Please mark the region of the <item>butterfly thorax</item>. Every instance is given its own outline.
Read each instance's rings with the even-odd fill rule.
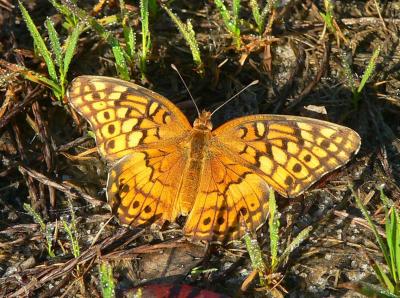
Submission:
[[[207,111],[203,110],[202,112],[196,120],[194,121],[193,126],[194,129],[202,130],[206,130],[211,131],[213,127],[212,125],[211,118],[211,113]]]

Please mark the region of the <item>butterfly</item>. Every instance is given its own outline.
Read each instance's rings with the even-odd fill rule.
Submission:
[[[183,230],[185,235],[194,240],[225,242],[238,239],[248,230],[254,231],[264,223],[268,212],[268,196],[271,188],[285,197],[295,197],[301,194],[321,177],[345,164],[358,152],[361,142],[359,135],[352,129],[332,123],[315,119],[295,116],[259,114],[236,118],[214,129],[211,120],[211,113],[207,111],[200,112],[192,126],[180,109],[163,96],[133,83],[109,77],[95,76],[80,76],[73,80],[67,93],[70,105],[89,122],[95,134],[99,154],[112,164],[108,175],[107,188],[108,202],[122,224],[134,227],[152,223],[162,224],[167,221],[172,222],[182,215],[187,217]]]

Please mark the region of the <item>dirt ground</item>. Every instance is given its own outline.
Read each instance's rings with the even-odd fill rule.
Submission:
[[[261,40],[255,34],[249,1],[242,1],[240,18],[244,20],[241,26],[242,48],[236,50],[213,1],[172,1],[167,4],[182,20],[191,19],[204,64],[204,76],[196,71],[189,48],[174,24],[162,8],[150,20],[152,48],[147,64],[146,80],[142,79],[138,69],[134,67],[131,77],[133,81],[159,93],[171,100],[193,121],[196,116],[196,111],[177,74],[169,67],[172,63],[176,65],[201,109],[212,110],[255,79],[260,81],[216,113],[213,119],[214,127],[236,117],[260,113],[308,116],[348,126],[358,132],[362,139],[361,150],[348,164],[325,177],[302,195],[290,200],[277,195],[280,217],[280,248],[285,247],[302,229],[312,226],[312,233],[290,256],[285,266],[279,268],[279,279],[285,297],[360,297],[358,293],[340,286],[347,282],[366,281],[378,284],[366,256],[379,261],[382,257],[370,229],[355,203],[349,183],[364,202],[373,218],[381,224],[384,217],[378,189],[383,186],[385,194],[396,203],[400,196],[400,44],[400,1],[334,1],[334,16],[340,32],[335,34],[326,29],[320,13],[325,11],[323,1],[294,1],[280,1],[271,30]],[[0,277],[0,297],[70,297],[101,296],[98,266],[102,261],[111,264],[117,285],[117,297],[133,295],[129,290],[138,285],[153,284],[185,284],[235,297],[264,297],[269,294],[258,286],[258,278],[254,278],[244,292],[241,287],[253,270],[244,242],[221,245],[194,244],[181,238],[184,218],[160,230],[149,227],[134,229],[122,227],[113,219],[106,203],[105,189],[108,167],[96,151],[94,139],[88,133],[86,122],[72,112],[66,103],[58,101],[49,89],[25,79],[13,66],[19,65],[47,76],[46,64],[35,53],[32,39],[23,20],[16,1],[0,0]],[[68,74],[68,81],[84,73],[117,77],[111,48],[95,31],[88,29],[80,35],[76,52]],[[46,37],[44,23],[47,16],[51,18],[62,40],[67,37],[68,31],[62,27],[63,17],[47,0],[23,1],[41,35]],[[380,51],[374,73],[369,79],[357,102],[353,98],[351,80],[344,72],[344,60],[350,65],[356,83],[360,81],[374,50],[379,47]],[[43,219],[51,234],[55,257],[48,256],[46,240],[40,226],[24,208],[24,203],[29,203]],[[76,223],[80,255],[73,257],[70,239],[63,228],[62,220]],[[130,20],[140,45],[139,1],[125,1],[131,14]],[[119,6],[112,1],[103,5],[95,15],[98,19],[119,13]],[[267,256],[269,249],[268,226],[264,225],[257,233],[258,242]],[[110,33],[122,40],[122,29],[118,22],[106,26]],[[79,6],[90,13],[97,2],[93,1],[78,1]],[[379,13],[375,2],[380,2]]]

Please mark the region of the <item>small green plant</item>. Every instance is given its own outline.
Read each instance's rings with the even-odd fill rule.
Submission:
[[[55,0],[49,0],[49,1],[60,13],[64,15],[65,19],[65,20],[62,24],[62,25],[65,29],[70,30],[74,28],[78,25],[79,20],[78,19],[67,7],[60,3]],[[76,4],[76,0],[71,0],[72,3]]]
[[[70,212],[71,219],[69,223],[63,219],[61,219],[65,232],[66,232],[70,242],[71,246],[72,253],[75,257],[79,257],[80,255],[80,248],[78,240],[78,232],[76,222],[75,211],[74,213],[73,206],[71,200],[68,200],[68,201]]]
[[[104,28],[102,24],[83,10],[73,3],[68,1],[63,0],[63,4],[76,16],[83,22],[89,24],[91,28],[97,32],[111,47],[115,60],[115,64],[118,75],[121,79],[126,80],[130,80],[130,72],[127,64],[126,57],[129,56],[121,46],[117,38],[112,35],[109,31]]]
[[[50,225],[44,223],[43,219],[42,218],[29,204],[25,203],[24,203],[23,207],[26,212],[33,217],[33,220],[39,225],[40,229],[46,240],[47,251],[48,255],[52,258],[56,256],[55,255],[52,245],[53,240],[52,233],[52,229]]]
[[[260,8],[257,0],[250,0],[249,4],[251,8],[253,17],[256,23],[257,27],[258,34],[261,36],[264,33],[265,29],[265,25],[268,14],[272,11],[273,7],[275,4],[276,0],[268,0],[263,9]]]
[[[47,68],[50,79],[30,71],[30,75],[25,75],[26,78],[33,81],[42,83],[52,89],[52,91],[58,100],[62,100],[65,94],[65,89],[68,83],[66,78],[71,61],[74,54],[79,36],[82,30],[82,26],[79,24],[73,28],[71,35],[67,39],[63,47],[62,47],[57,33],[51,20],[47,19],[45,23],[49,37],[52,54],[48,49],[44,41],[32,20],[28,12],[22,4],[21,2],[18,2],[23,18],[34,41],[34,45],[36,50],[43,58],[47,67]],[[55,56],[53,61],[52,53]]]
[[[233,0],[232,3],[232,12],[230,13],[224,3],[223,0],[214,0],[214,2],[219,11],[220,14],[223,20],[225,26],[228,31],[231,35],[233,39],[236,49],[240,49],[241,45],[241,35],[239,25],[240,21],[239,18],[240,4],[240,0]]]
[[[193,278],[197,278],[195,277],[202,275],[200,274],[205,274],[215,272],[219,270],[216,268],[203,269],[203,267],[202,266],[198,266],[193,268],[190,273]]]
[[[124,0],[120,0],[121,17],[121,21],[123,29],[123,33],[125,44],[125,51],[127,56],[127,60],[131,66],[132,68],[135,64],[135,58],[136,54],[135,50],[136,46],[136,36],[134,32],[133,31],[132,27],[129,26],[128,21],[129,20],[127,11],[125,7],[125,2]]]
[[[331,1],[332,0],[324,0],[324,4],[326,12],[324,13],[320,12],[320,14],[324,21],[325,25],[331,32],[335,34],[336,32],[336,28],[334,24],[334,20],[333,5]]]
[[[380,191],[380,197],[383,203],[385,214],[385,225],[386,241],[381,237],[376,226],[364,205],[354,190],[352,188],[352,192],[358,207],[367,221],[374,235],[379,247],[388,270],[385,270],[383,266],[374,260],[369,259],[376,276],[380,282],[381,287],[366,283],[356,283],[357,287],[351,287],[356,289],[361,293],[370,297],[399,297],[400,293],[400,213],[395,207],[392,201],[390,201],[384,193],[382,188]]]
[[[139,68],[142,75],[142,79],[146,78],[145,77],[147,60],[151,49],[151,40],[149,28],[149,1],[147,0],[140,0],[140,12],[141,16],[142,34],[142,45],[141,50],[138,51],[139,57]]]
[[[325,12],[326,13],[320,12],[320,14],[324,22],[324,27],[321,36],[321,41],[325,35],[327,29],[335,36],[337,44],[340,48],[340,41],[343,40],[347,45],[348,41],[347,38],[344,36],[334,17],[334,5],[331,0],[324,0]]]
[[[356,107],[358,106],[361,94],[364,88],[366,83],[372,75],[376,66],[376,61],[379,55],[380,51],[380,46],[374,50],[374,51],[362,76],[361,81],[357,86],[354,74],[353,73],[351,67],[346,58],[343,54],[342,60],[342,64],[344,72],[344,75],[350,88],[352,92],[353,105]]]
[[[360,95],[366,83],[372,75],[376,66],[376,61],[379,55],[381,49],[379,47],[375,49],[374,50],[374,51],[368,64],[366,69],[363,74],[361,81],[357,89],[357,94]]]
[[[183,23],[176,14],[173,13],[168,7],[164,6],[163,7],[174,22],[178,28],[180,32],[189,46],[192,54],[193,60],[197,67],[198,72],[202,74],[203,72],[204,74],[204,68],[203,63],[201,59],[200,52],[199,48],[192,25],[189,19],[188,19],[186,24]]]
[[[68,200],[70,214],[71,218],[71,222],[67,222],[63,219],[61,219],[63,226],[64,230],[66,233],[70,241],[72,254],[76,257],[80,256],[80,249],[78,241],[78,233],[75,214],[73,208],[72,201]],[[33,218],[35,222],[39,225],[41,230],[45,237],[47,246],[47,250],[50,257],[56,257],[52,246],[53,240],[52,234],[52,230],[51,226],[45,223],[41,217],[30,205],[25,203],[23,207]]]
[[[258,272],[260,279],[260,286],[262,287],[271,294],[275,296],[280,296],[280,287],[276,282],[276,276],[280,276],[279,272],[279,268],[285,264],[290,253],[296,248],[307,238],[313,227],[309,227],[301,231],[294,239],[284,250],[282,254],[278,256],[279,232],[279,214],[277,210],[275,195],[272,189],[269,195],[269,219],[268,223],[269,227],[270,253],[270,260],[269,262],[265,259],[256,239],[252,239],[249,233],[244,236],[244,240],[251,260],[253,269]]]
[[[102,294],[104,298],[111,298],[115,297],[115,284],[113,276],[113,267],[108,262],[102,261],[99,266],[100,284],[102,290]]]

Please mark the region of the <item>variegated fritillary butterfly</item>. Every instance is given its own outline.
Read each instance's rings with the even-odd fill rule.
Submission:
[[[72,81],[68,94],[70,103],[90,124],[95,133],[99,153],[110,162],[114,162],[109,174],[107,186],[108,201],[121,223],[134,226],[155,222],[174,221],[180,215],[188,216],[183,232],[192,239],[224,242],[242,237],[245,227],[241,222],[245,222],[248,229],[253,231],[264,223],[268,212],[267,199],[270,187],[286,197],[297,197],[325,174],[343,165],[360,149],[360,137],[354,130],[332,123],[303,117],[265,114],[240,117],[230,121],[213,130],[210,112],[203,111],[191,126],[184,114],[170,101],[158,94],[135,84],[113,78],[97,76],[81,76]]]

